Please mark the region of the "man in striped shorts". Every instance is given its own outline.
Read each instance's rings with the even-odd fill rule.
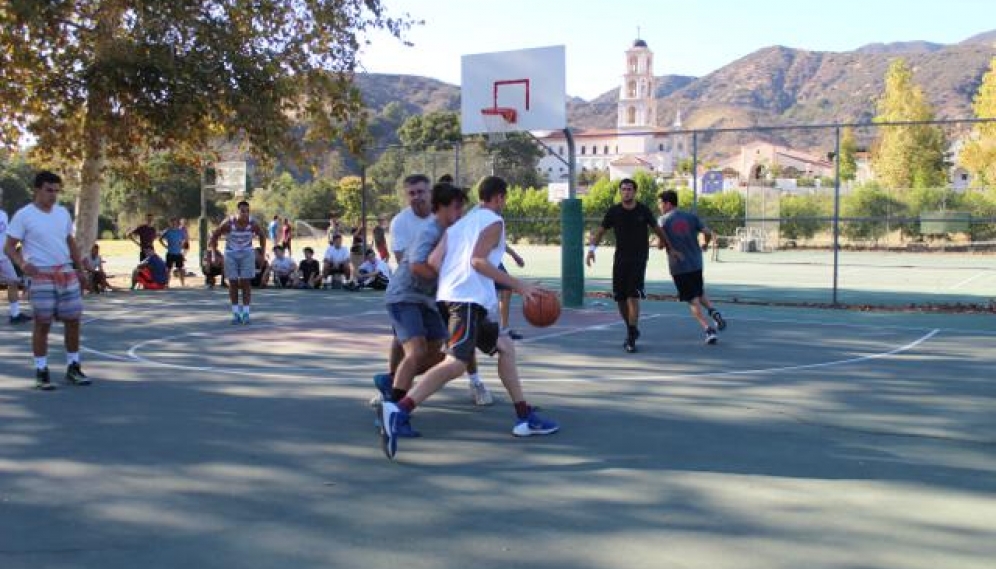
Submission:
[[[53,390],[47,363],[48,336],[53,318],[64,323],[64,337],[67,360],[66,382],[75,385],[89,385],[90,381],[81,369],[79,352],[80,336],[80,321],[83,309],[80,283],[86,278],[75,238],[73,223],[67,209],[56,202],[61,188],[61,178],[52,172],[42,171],[34,179],[34,202],[18,210],[11,221],[4,249],[6,254],[31,280],[30,292],[34,316],[32,343],[36,370],[36,388],[43,390]],[[16,250],[19,243],[23,250]]]
[[[227,236],[224,259],[224,267],[225,275],[229,282],[229,294],[232,312],[232,324],[250,324],[251,282],[255,275],[255,252],[253,248],[253,235],[258,236],[261,249],[265,250],[266,244],[265,232],[255,219],[250,216],[250,204],[246,201],[240,201],[237,206],[238,214],[224,221],[212,234],[209,241],[209,249],[215,249],[221,236]],[[239,294],[240,289],[242,293],[242,300],[240,303]]]

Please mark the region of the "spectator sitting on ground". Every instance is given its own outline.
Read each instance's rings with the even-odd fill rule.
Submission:
[[[131,288],[133,290],[139,285],[148,290],[161,290],[167,288],[168,282],[168,272],[165,261],[157,254],[151,245],[143,251],[145,258],[138,265],[132,273]]]
[[[355,289],[364,288],[371,288],[375,290],[386,290],[390,280],[390,269],[385,261],[377,257],[376,252],[372,249],[367,249],[365,256],[365,261],[359,266],[356,285]]]
[[[269,263],[261,247],[255,247],[255,275],[251,280],[251,286],[257,288],[265,288],[266,286],[270,271]]]
[[[88,275],[88,280],[90,287],[90,291],[95,294],[99,294],[106,291],[112,291],[114,290],[108,282],[106,274],[103,269],[103,259],[99,253],[99,245],[95,243],[92,247],[89,255],[83,258],[84,268]]]
[[[281,288],[288,288],[296,285],[296,264],[290,256],[285,254],[283,246],[274,246],[273,251],[274,257],[269,269],[272,272],[274,285]]]
[[[214,246],[205,251],[204,257],[202,260],[202,270],[205,277],[205,284],[209,289],[213,289],[215,285],[215,278],[220,276],[220,283],[222,287],[228,287],[224,274],[224,256],[215,243]]]
[[[321,288],[322,275],[321,266],[317,260],[313,258],[314,250],[310,247],[305,247],[303,250],[305,258],[299,264],[298,271],[300,278],[299,287],[306,288],[316,289]]]
[[[323,259],[322,280],[328,278],[331,282],[335,282],[335,277],[340,276],[347,282],[352,278],[352,273],[350,263],[350,255],[349,250],[342,246],[342,234],[334,234],[331,241],[330,245],[326,251]]]

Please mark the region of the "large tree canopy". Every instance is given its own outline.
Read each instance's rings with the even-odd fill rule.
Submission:
[[[381,0],[9,0],[0,5],[0,142],[12,145],[31,135],[41,153],[79,161],[81,193],[77,206],[79,241],[87,247],[96,236],[100,181],[107,160],[133,165],[151,150],[200,153],[214,136],[236,139],[264,157],[290,151],[302,140],[343,135],[347,141],[363,139],[354,133],[363,130],[359,92],[352,86],[352,74],[366,33],[380,28],[399,38],[412,23],[409,18],[388,18]],[[306,125],[310,133],[295,139],[294,125]]]

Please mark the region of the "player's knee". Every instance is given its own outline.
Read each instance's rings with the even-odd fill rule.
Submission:
[[[497,350],[499,354],[514,357],[515,353],[515,343],[510,337],[503,335],[498,338],[497,345]]]

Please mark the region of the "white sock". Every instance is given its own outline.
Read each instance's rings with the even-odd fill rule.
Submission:
[[[41,370],[47,368],[47,356],[34,357],[36,369]]]
[[[20,315],[20,310],[19,301],[14,301],[9,303],[10,309],[10,316],[15,318]]]
[[[480,378],[479,373],[475,372],[476,373],[468,373],[468,378],[470,382],[471,383],[476,385],[482,383],[481,379]]]
[[[80,363],[80,357],[78,352],[67,352],[66,355],[67,361],[67,365],[75,363]]]
[[[241,305],[233,304],[231,305],[233,314],[237,316],[241,314]]]

